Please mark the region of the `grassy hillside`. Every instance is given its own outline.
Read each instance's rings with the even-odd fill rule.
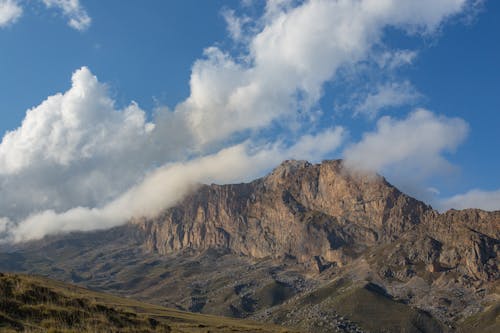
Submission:
[[[331,301],[332,305],[341,314],[357,322],[361,323],[362,327],[372,332],[443,332],[442,326],[428,314],[410,307],[402,303],[394,301],[375,285],[368,282],[367,284],[354,287],[348,290],[343,294]]]
[[[45,278],[25,275],[0,273],[0,332],[81,332],[232,332],[289,332],[289,330],[273,325],[261,325],[251,322],[212,316],[188,313],[139,302],[129,299],[91,291]]]
[[[319,332],[408,332],[413,333],[430,332],[435,333],[447,331],[439,322],[426,313],[413,308],[403,303],[394,300],[375,284],[361,281],[355,282],[340,278],[307,294],[297,297],[274,309],[270,316],[273,321],[310,331]]]

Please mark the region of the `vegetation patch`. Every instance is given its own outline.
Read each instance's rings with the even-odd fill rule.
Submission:
[[[125,333],[130,332],[146,333],[153,332],[234,332],[291,332],[286,329],[271,325],[266,326],[247,321],[240,321],[233,319],[188,313],[96,292],[91,291],[44,278],[25,275],[5,274],[0,273],[0,332],[50,332],[54,333],[87,332],[121,332]]]

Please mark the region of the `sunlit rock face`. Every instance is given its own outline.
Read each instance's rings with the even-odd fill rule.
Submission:
[[[239,254],[256,258],[271,257],[291,257],[302,263],[314,260],[341,265],[367,247],[394,239],[421,222],[424,214],[432,209],[428,206],[403,194],[378,175],[358,174],[351,173],[342,166],[342,161],[336,160],[314,165],[304,161],[285,161],[267,176],[247,184],[221,185],[206,185],[184,199],[182,203],[153,219],[135,220],[146,233],[146,241],[150,249],[165,254],[188,248],[202,250],[209,248],[225,248]]]
[[[379,175],[351,172],[344,167],[341,159],[314,164],[303,161],[285,161],[267,176],[249,183],[226,185],[205,185],[187,197],[178,205],[165,211],[158,217],[151,219],[138,219],[134,221],[144,235],[144,242],[149,250],[163,254],[168,254],[187,249],[201,251],[211,248],[222,248],[237,254],[254,258],[292,258],[319,271],[332,265],[343,266],[371,247],[400,240],[405,251],[400,248],[392,250],[391,259],[403,268],[397,273],[403,278],[411,278],[405,263],[422,262],[429,271],[436,272],[453,268],[476,279],[489,280],[498,278],[498,269],[495,263],[499,253],[500,214],[476,210],[452,211],[440,214],[429,206],[402,193]]]

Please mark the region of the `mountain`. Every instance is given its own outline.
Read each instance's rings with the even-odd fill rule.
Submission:
[[[303,161],[286,161],[265,178],[246,184],[202,186],[199,190],[186,198],[177,206],[166,211],[155,219],[140,219],[133,222],[143,231],[148,249],[162,254],[173,253],[183,249],[205,250],[211,248],[222,248],[241,255],[259,259],[267,257],[296,259],[298,263],[312,264],[321,269],[323,264],[342,264],[350,258],[355,257],[370,246],[396,238],[414,226],[430,207],[403,194],[378,176],[351,176],[343,169],[341,161],[331,161],[316,165]]]
[[[188,313],[139,302],[133,300],[95,292],[41,277],[15,274],[0,274],[0,332],[7,332],[104,332],[162,332],[166,333],[183,332],[243,332],[282,333],[291,332],[284,328],[272,325],[260,325],[253,322]]]
[[[450,211],[440,214],[429,206],[402,193],[380,176],[352,173],[344,168],[341,160],[313,164],[303,161],[285,161],[268,175],[249,183],[226,185],[202,185],[178,204],[153,218],[136,218],[124,226],[105,231],[58,236],[19,245],[0,254],[0,269],[41,274],[88,287],[184,310],[237,317],[247,317],[318,332],[340,331],[441,332],[460,330],[467,324],[469,331],[487,321],[477,320],[484,314],[498,328],[499,281],[498,260],[500,248],[500,212],[487,212],[478,210]]]

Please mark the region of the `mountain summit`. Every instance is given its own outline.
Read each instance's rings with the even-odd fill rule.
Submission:
[[[223,248],[235,253],[256,258],[272,257],[276,258],[291,257],[303,264],[310,261],[342,265],[351,258],[355,257],[370,246],[395,239],[424,220],[425,214],[431,211],[430,207],[403,194],[379,176],[367,175],[351,175],[342,166],[341,160],[313,164],[303,161],[285,161],[267,176],[247,184],[219,185],[204,185],[177,205],[154,219],[139,219],[133,222],[144,232],[145,240],[150,250],[163,254],[175,252],[184,249],[205,250],[209,248]]]

